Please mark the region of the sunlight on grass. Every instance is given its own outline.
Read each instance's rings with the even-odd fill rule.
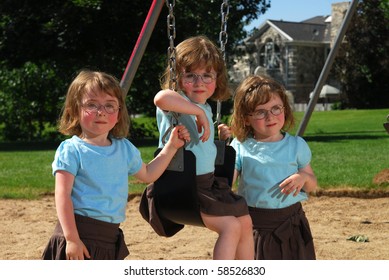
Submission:
[[[313,155],[311,164],[318,179],[319,189],[329,189],[350,188],[362,190],[377,190],[381,189],[389,190],[389,184],[375,185],[372,181],[375,175],[383,169],[389,168],[388,152],[389,142],[389,136],[383,128],[389,109],[380,110],[355,110],[314,112],[307,127],[304,137],[311,149]],[[17,151],[0,151],[0,198],[22,198],[33,199],[45,194],[54,192],[54,178],[51,173],[51,164],[54,157],[55,149],[34,151],[33,146],[30,152],[25,150]],[[129,180],[129,193],[141,194],[147,184],[141,183],[130,175]],[[138,146],[144,162],[150,162],[157,146]],[[303,113],[296,113],[297,120],[302,120]],[[297,127],[291,133],[295,133]]]
[[[51,174],[51,163],[53,159],[55,151],[50,150],[48,151],[20,151],[0,152],[0,180],[1,182],[0,197],[8,198],[12,197],[35,198],[42,194],[54,191],[54,178]]]
[[[351,186],[359,188],[372,188],[377,187],[372,182],[375,175],[383,169],[389,167],[387,154],[381,152],[389,147],[389,139],[383,139],[375,140],[373,146],[370,140],[358,140],[338,141],[329,143],[323,142],[310,141],[308,142],[313,152],[312,166],[318,179],[318,183],[321,188],[333,188],[340,185],[347,186]]]

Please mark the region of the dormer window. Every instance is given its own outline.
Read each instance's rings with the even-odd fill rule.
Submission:
[[[274,43],[273,40],[269,39],[265,43],[260,50],[259,65],[267,69],[279,69],[280,67],[281,60],[280,59],[280,50],[279,46]]]

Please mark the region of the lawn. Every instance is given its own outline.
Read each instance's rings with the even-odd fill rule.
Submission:
[[[312,166],[317,176],[320,189],[332,189],[351,188],[360,190],[381,189],[389,190],[389,184],[375,185],[372,181],[374,176],[383,169],[389,168],[389,159],[388,155],[389,143],[389,136],[384,129],[383,124],[386,120],[389,109],[379,110],[351,110],[316,112],[313,113],[303,136],[311,148],[313,156],[312,161]],[[54,178],[51,174],[51,164],[55,151],[55,147],[39,147],[35,145],[19,146],[2,144],[0,148],[0,198],[23,198],[34,199],[43,194],[52,193],[54,189]],[[151,160],[156,146],[138,146],[145,162]],[[130,176],[130,192],[139,193],[144,189],[145,185],[137,182]],[[296,131],[303,114],[299,111],[296,115],[297,120]]]
[[[389,143],[389,136],[384,129],[383,124],[389,111],[387,108],[382,110],[355,110],[314,112],[304,134],[304,137],[310,146],[313,154],[312,162],[312,166],[318,178],[319,186],[324,189],[349,187],[361,189],[372,189],[380,187],[372,183],[373,177],[384,168],[389,168],[389,159],[388,155]],[[300,113],[295,116],[301,121],[303,113]],[[381,187],[388,187],[388,185]]]

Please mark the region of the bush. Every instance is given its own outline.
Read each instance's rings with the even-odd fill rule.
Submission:
[[[130,134],[129,138],[133,140],[152,139],[158,139],[159,135],[156,119],[152,117],[136,117],[131,120]]]

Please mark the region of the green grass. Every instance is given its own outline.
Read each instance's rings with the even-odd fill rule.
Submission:
[[[383,124],[386,120],[386,116],[389,112],[388,108],[380,110],[352,110],[338,111],[316,112],[313,113],[304,135],[313,153],[312,166],[318,179],[320,189],[347,188],[351,188],[364,190],[377,189],[383,188],[388,190],[388,184],[377,186],[372,181],[375,175],[383,169],[389,167],[389,136],[384,129]],[[303,113],[298,113],[295,117],[299,120],[303,118]]]
[[[320,189],[337,189],[350,188],[358,190],[389,190],[389,184],[377,185],[372,184],[373,177],[384,168],[389,168],[389,136],[383,128],[389,109],[380,110],[354,110],[315,112],[312,115],[303,137],[305,138],[311,148],[313,156],[312,161],[312,166],[317,176]],[[0,145],[0,198],[21,198],[34,199],[44,194],[54,192],[54,178],[51,174],[51,164],[56,149],[52,146],[46,150],[38,145],[28,146]],[[138,146],[145,162],[150,161],[156,148],[153,144],[145,146]],[[141,193],[145,185],[129,177],[130,193]],[[292,133],[296,131],[304,113],[296,113],[297,123],[296,128]]]
[[[389,109],[381,109],[379,110],[350,110],[328,111],[324,111],[314,112],[311,117],[310,121],[304,134],[306,136],[312,135],[317,136],[324,135],[331,136],[340,135],[338,136],[350,137],[353,135],[358,135],[361,137],[368,136],[372,136],[375,134],[382,136],[386,134],[382,124],[386,121],[386,117],[389,113]],[[298,111],[295,115],[297,120],[297,125],[302,120],[304,113]],[[298,126],[296,125],[296,131]]]
[[[35,198],[45,193],[53,191],[54,182],[54,178],[51,174],[51,164],[55,151],[53,150],[40,150],[36,151],[0,151],[0,198]]]

